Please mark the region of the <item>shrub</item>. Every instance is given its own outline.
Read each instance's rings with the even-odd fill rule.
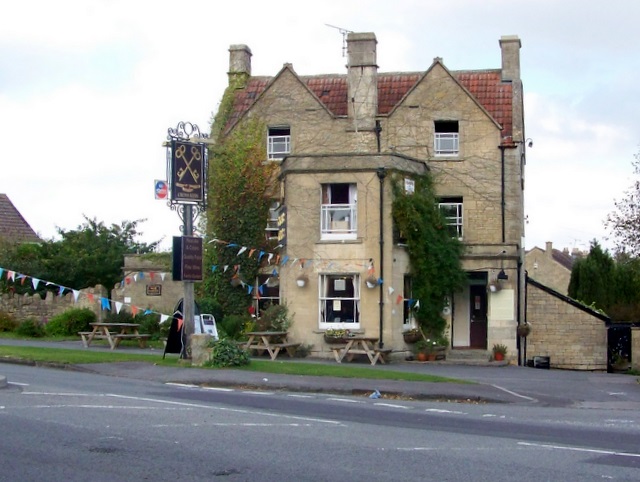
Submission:
[[[216,320],[216,322],[224,318],[223,311],[221,305],[215,299],[208,297],[200,298],[195,301],[197,305],[201,314],[212,314]]]
[[[150,334],[152,340],[157,340],[163,337],[163,327],[166,331],[165,337],[168,336],[170,325],[169,319],[162,327],[160,324],[159,315],[154,313],[142,314],[138,313],[131,322],[140,324],[139,331],[141,333]]]
[[[217,328],[219,329],[219,333],[224,332],[228,338],[235,340],[242,338],[243,333],[246,323],[250,321],[248,317],[244,315],[226,315],[220,322],[216,319]]]
[[[73,308],[53,317],[45,327],[45,331],[48,336],[65,336],[76,335],[81,331],[89,331],[90,327],[89,323],[96,321],[96,316],[94,312],[87,308]]]
[[[109,323],[134,323],[133,319],[133,315],[129,312],[122,309],[119,313],[111,311],[108,312],[104,318],[104,322]]]
[[[273,305],[262,312],[258,322],[259,329],[267,331],[287,331],[292,324],[293,321],[289,314],[287,305],[283,304]]]
[[[241,348],[234,342],[228,339],[221,339],[218,341],[214,341],[211,343],[212,349],[212,355],[209,361],[205,362],[204,366],[218,367],[241,366],[248,365],[250,361],[249,353]]]
[[[18,327],[18,323],[13,316],[5,312],[0,312],[0,332],[10,332],[14,331]]]
[[[38,321],[34,319],[27,319],[18,325],[15,331],[15,333],[21,336],[38,338],[39,337],[43,337],[45,334],[45,330],[42,324]]]

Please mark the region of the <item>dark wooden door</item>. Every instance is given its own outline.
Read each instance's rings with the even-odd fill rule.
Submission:
[[[487,297],[486,286],[482,285],[470,285],[470,347],[478,349],[487,349]]]

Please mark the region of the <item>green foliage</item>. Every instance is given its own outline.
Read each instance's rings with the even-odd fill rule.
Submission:
[[[499,353],[503,355],[506,355],[508,351],[508,349],[506,345],[502,344],[494,344],[492,350],[494,354]]]
[[[219,238],[239,245],[268,250],[264,230],[269,213],[270,197],[276,183],[276,164],[264,162],[266,158],[266,125],[255,120],[243,121],[229,133],[224,132],[231,110],[235,89],[227,89],[213,124],[211,133],[215,143],[210,152],[209,181],[208,185],[207,234],[211,239]],[[234,266],[232,270],[209,272],[201,285],[201,296],[212,296],[220,302],[225,314],[244,314],[252,301],[245,286],[231,286],[231,277],[237,274],[244,283],[253,284],[258,273],[260,261],[255,257],[238,257],[236,249],[229,248],[226,244],[206,244],[205,261],[209,265]]]
[[[205,365],[219,368],[233,366],[241,366],[248,365],[250,361],[249,353],[238,346],[234,341],[226,339],[220,339],[220,340],[212,342],[212,354],[210,359]]]
[[[248,322],[251,322],[250,318],[246,315],[226,315],[219,323],[216,319],[216,323],[221,339],[223,332],[229,339],[238,340],[242,338],[245,327]]]
[[[39,244],[23,244],[11,246],[4,244],[0,247],[0,265],[35,278],[52,282],[58,285],[76,289],[91,287],[99,284],[110,290],[121,280],[125,254],[148,253],[155,249],[157,242],[149,244],[137,242],[136,238],[141,234],[138,230],[138,224],[145,220],[123,221],[120,225],[114,224],[109,227],[96,220],[85,217],[85,223],[74,230],[66,231],[59,229],[60,240],[43,241]],[[12,287],[17,293],[32,292],[31,283],[14,283]],[[37,290],[42,293],[47,289],[58,291],[56,286],[46,287],[46,283],[41,283]]]
[[[19,324],[15,318],[11,314],[1,311],[0,312],[0,332],[11,332],[15,331]]]
[[[398,176],[393,179],[393,216],[395,227],[406,241],[407,249],[411,263],[412,297],[420,301],[420,308],[413,314],[427,336],[437,337],[442,335],[446,322],[440,313],[448,302],[449,295],[465,286],[466,274],[462,268],[460,260],[463,252],[463,244],[457,239],[451,237],[439,208],[433,188],[431,176],[427,174],[415,178],[415,191],[412,195],[405,193],[402,187],[402,179]]]
[[[18,325],[15,331],[17,335],[36,338],[45,336],[45,330],[42,324],[38,321],[34,319],[27,319]]]
[[[294,321],[289,314],[288,306],[285,304],[280,304],[278,305],[273,305],[262,312],[257,322],[258,328],[261,331],[287,331]]]
[[[212,314],[216,321],[216,325],[219,325],[224,316],[222,307],[220,303],[215,299],[206,295],[205,297],[201,297],[196,300],[196,303],[199,308],[201,314]]]
[[[81,331],[89,331],[90,327],[89,323],[96,321],[96,316],[94,312],[87,308],[73,308],[53,317],[45,326],[45,331],[48,336],[67,336],[76,335]]]

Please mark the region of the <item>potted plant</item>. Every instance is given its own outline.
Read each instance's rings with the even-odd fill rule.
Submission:
[[[405,343],[412,344],[417,342],[422,338],[422,334],[418,328],[413,328],[403,332],[403,336]]]
[[[328,329],[323,334],[325,343],[344,343],[345,341],[344,339],[348,337],[350,334],[349,330],[345,329]]]
[[[496,361],[503,361],[508,351],[508,348],[503,344],[494,344],[492,351],[493,351],[493,359]]]
[[[416,354],[416,358],[420,361],[434,361],[436,357],[437,342],[429,338],[425,339],[424,338],[415,343],[414,350]]]

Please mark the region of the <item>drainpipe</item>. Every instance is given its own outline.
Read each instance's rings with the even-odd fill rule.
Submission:
[[[380,135],[382,130],[381,125],[379,120],[375,120],[375,127],[374,129],[376,137],[377,145],[377,152],[380,153],[381,151],[381,137]]]
[[[379,348],[382,349],[384,345],[383,338],[383,320],[384,298],[383,286],[384,274],[384,225],[383,221],[384,207],[384,180],[387,174],[384,167],[379,167],[377,170],[377,175],[380,181],[379,208],[380,229],[379,233],[380,259],[380,280],[382,280],[379,285]]]
[[[500,144],[499,148],[501,151],[501,217],[502,243],[506,243],[505,213],[505,208],[506,210],[505,201],[505,150],[506,146]]]

